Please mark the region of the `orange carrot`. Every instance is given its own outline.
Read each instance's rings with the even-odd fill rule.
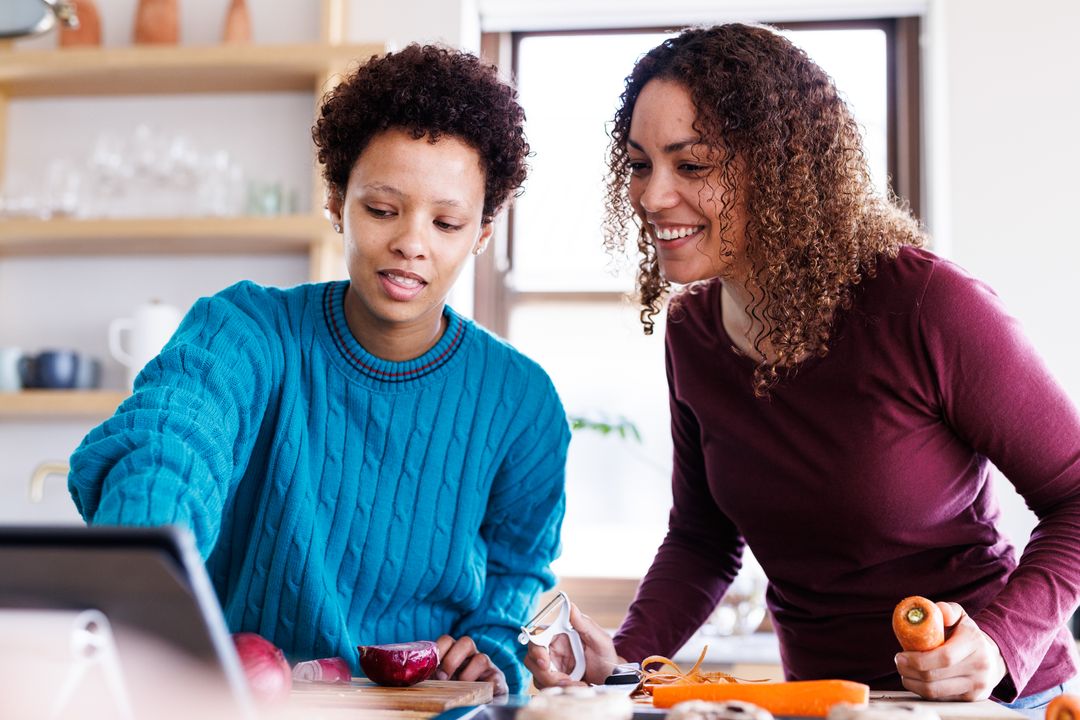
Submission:
[[[895,608],[892,617],[892,625],[894,633],[905,651],[928,651],[940,646],[945,640],[943,617],[941,611],[934,602],[920,596],[911,596],[903,599]]]
[[[1080,695],[1068,694],[1062,694],[1051,700],[1046,709],[1045,720],[1080,720]]]
[[[867,685],[850,681],[830,679],[822,680],[748,684],[739,683],[658,685],[653,688],[654,707],[669,708],[680,702],[691,700],[700,700],[721,702],[733,700],[745,701],[759,706],[776,715],[825,717],[833,705],[842,702],[858,705],[867,705],[869,697],[869,689]]]

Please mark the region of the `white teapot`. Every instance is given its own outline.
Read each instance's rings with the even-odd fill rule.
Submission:
[[[112,321],[109,326],[109,351],[115,359],[128,368],[127,380],[129,389],[133,386],[135,378],[145,365],[159,353],[178,327],[182,316],[179,310],[156,299],[139,307],[132,318],[120,318]],[[129,349],[125,349],[122,338],[127,333]]]

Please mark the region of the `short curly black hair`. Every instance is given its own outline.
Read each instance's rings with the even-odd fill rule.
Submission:
[[[482,63],[475,55],[442,46],[412,44],[399,51],[371,57],[322,98],[319,118],[311,130],[329,192],[343,192],[354,164],[375,135],[390,128],[404,130],[417,139],[427,137],[431,143],[446,135],[459,140],[478,151],[485,176],[485,195],[482,222],[489,223],[512,194],[518,193],[527,175],[526,157],[530,153],[523,127],[525,117],[514,88],[499,78],[495,67]]]

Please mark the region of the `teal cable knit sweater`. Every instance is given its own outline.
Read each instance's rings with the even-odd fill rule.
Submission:
[[[431,350],[410,362],[388,362],[368,354],[348,331],[343,308],[347,281],[274,290],[245,282],[196,303],[165,350],[138,375],[135,391],[106,422],[91,431],[72,456],[68,488],[86,521],[100,525],[185,525],[193,531],[232,631],[255,631],[282,648],[292,660],[341,655],[359,672],[356,646],[467,635],[504,671],[511,692],[521,692],[526,680],[516,636],[540,592],[555,582],[548,565],[557,556],[564,503],[564,468],[570,429],[551,381],[537,364],[447,307],[445,333]]]

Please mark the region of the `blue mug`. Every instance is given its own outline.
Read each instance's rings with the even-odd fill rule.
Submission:
[[[99,388],[101,384],[102,370],[102,363],[98,358],[86,355],[83,355],[78,358],[78,364],[74,386],[75,389],[89,390]]]
[[[33,387],[48,389],[72,389],[76,387],[79,376],[80,356],[75,350],[48,350],[40,353],[34,358]]]
[[[26,354],[19,358],[17,367],[22,389],[32,389],[37,388],[36,363],[36,357],[31,354]]]

